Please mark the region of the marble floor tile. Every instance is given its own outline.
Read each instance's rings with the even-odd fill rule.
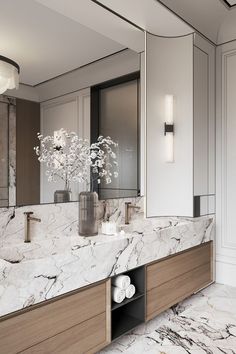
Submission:
[[[170,309],[146,324],[138,327],[130,333],[118,339],[105,349],[99,352],[99,354],[115,354],[119,353],[132,354],[223,354],[236,354],[236,288],[232,288],[227,286],[214,284]]]

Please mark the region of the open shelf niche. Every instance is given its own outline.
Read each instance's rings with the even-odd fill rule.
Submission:
[[[113,340],[124,334],[128,332],[137,326],[145,322],[145,267],[143,266],[126,272],[122,274],[127,275],[131,278],[131,284],[135,285],[136,291],[134,296],[129,299],[125,299],[122,303],[118,304],[112,301],[111,313],[112,323],[112,340]]]

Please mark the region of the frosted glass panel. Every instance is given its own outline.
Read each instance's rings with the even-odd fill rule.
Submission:
[[[108,184],[102,183],[99,188],[99,194],[101,198],[107,198],[131,196],[137,196],[138,190],[138,168],[137,170],[138,159],[138,80],[134,80],[106,88],[100,90],[99,99],[99,134],[105,136],[109,136],[115,141],[119,143],[117,153],[119,168],[119,177],[112,180],[112,183]]]

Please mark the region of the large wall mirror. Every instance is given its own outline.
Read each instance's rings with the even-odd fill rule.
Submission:
[[[115,156],[117,172],[115,178],[113,172],[110,184],[103,178],[95,178],[92,189],[98,192],[100,199],[140,196],[140,156],[141,118],[140,54],[127,48],[120,44],[33,1],[29,9],[33,21],[26,20],[27,15],[17,11],[18,4],[13,10],[9,4],[5,3],[3,9],[7,24],[6,28],[11,27],[11,31],[22,45],[28,46],[24,53],[18,50],[13,58],[21,66],[19,90],[9,90],[0,95],[0,206],[5,207],[71,201],[77,201],[80,192],[91,188],[91,183],[83,182],[74,175],[67,184],[66,176],[60,171],[52,176],[51,169],[52,163],[57,164],[69,163],[61,152],[72,148],[74,136],[90,145],[96,142],[99,136],[110,137],[115,144],[111,146]],[[35,148],[38,146],[47,150],[39,162]],[[44,28],[39,29],[33,25],[35,16],[44,23]],[[76,170],[80,172],[78,165],[79,153],[75,148],[73,159],[77,160]],[[60,29],[60,39],[51,26],[52,21],[55,28]],[[88,170],[90,180],[94,173],[89,165]],[[70,194],[62,194],[68,186]],[[53,148],[58,155],[51,156]],[[5,33],[5,40],[11,34]],[[44,138],[45,146],[41,145]],[[105,164],[110,164],[109,158]],[[23,28],[18,25],[24,23]]]

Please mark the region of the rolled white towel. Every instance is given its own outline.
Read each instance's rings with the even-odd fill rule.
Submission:
[[[112,279],[112,285],[113,285],[122,289],[127,289],[131,282],[130,277],[126,275],[119,275]]]
[[[127,298],[132,298],[134,295],[136,291],[136,289],[134,285],[132,284],[131,283],[125,291],[126,297]]]
[[[125,298],[126,295],[125,290],[114,286],[112,286],[112,300],[117,303],[121,303]]]

